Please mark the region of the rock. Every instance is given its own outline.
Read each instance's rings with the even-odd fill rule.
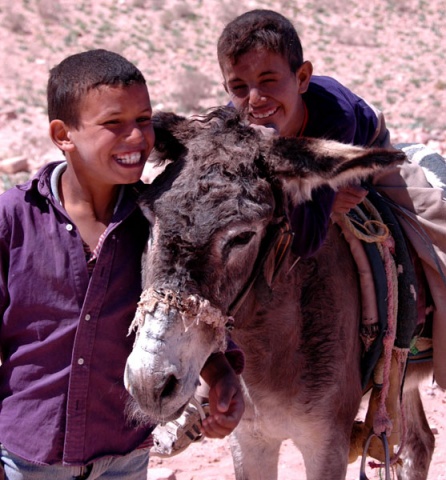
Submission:
[[[16,156],[18,157],[13,157],[1,160],[0,161],[0,172],[7,174],[14,174],[18,172],[24,171],[28,171],[28,162],[26,156]]]
[[[14,120],[16,120],[18,117],[17,112],[14,110],[7,110],[9,111],[4,111],[0,112],[0,116],[9,121]]]
[[[166,468],[149,468],[148,471],[147,480],[176,480],[176,477],[175,472],[170,469]]]

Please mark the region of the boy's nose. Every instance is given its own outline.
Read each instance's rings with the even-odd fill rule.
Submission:
[[[144,136],[140,126],[138,125],[134,125],[132,126],[131,126],[127,134],[127,138],[129,142],[137,143],[141,142],[141,140]]]
[[[251,88],[249,94],[249,103],[252,105],[257,105],[266,101],[266,98],[258,88]]]

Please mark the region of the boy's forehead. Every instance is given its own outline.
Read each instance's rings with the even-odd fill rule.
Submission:
[[[148,89],[146,84],[134,83],[128,85],[123,84],[109,85],[105,84],[96,86],[90,89],[87,93],[90,93],[98,95],[111,96],[134,95],[137,90],[141,93],[148,93]]]
[[[244,74],[255,74],[259,75],[280,70],[285,67],[288,68],[288,64],[285,58],[278,53],[262,48],[256,48],[242,54],[234,59],[226,58],[222,63],[222,71],[226,80],[235,79]]]
[[[118,113],[128,108],[133,107],[136,103],[139,111],[151,111],[151,104],[148,90],[146,84],[134,84],[130,85],[102,85],[88,90],[80,101],[80,115],[87,110],[92,114],[97,114]]]
[[[103,101],[121,101],[127,98],[131,98],[136,95],[140,98],[146,98],[148,103],[150,104],[150,98],[147,86],[144,84],[134,84],[128,85],[102,85],[89,89],[84,96],[83,100],[87,102],[100,100]]]

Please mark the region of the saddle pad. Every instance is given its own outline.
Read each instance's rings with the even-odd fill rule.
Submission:
[[[373,204],[380,214],[384,222],[389,229],[395,242],[395,250],[393,254],[396,263],[398,276],[398,313],[395,346],[404,349],[409,348],[417,326],[418,320],[418,311],[417,296],[419,291],[416,272],[410,252],[401,228],[396,217],[383,197],[377,193],[374,189],[370,189],[367,199]]]
[[[402,349],[409,349],[412,340],[419,321],[417,297],[418,289],[417,276],[410,252],[402,231],[395,216],[386,202],[376,191],[370,189],[367,199],[376,209],[389,230],[395,243],[395,248],[392,254],[396,265],[398,276],[398,310],[395,346]],[[361,242],[369,262],[375,288],[378,319],[376,327],[376,336],[374,340],[364,351],[361,360],[362,383],[363,389],[367,385],[383,350],[383,338],[386,332],[389,307],[386,274],[385,267],[376,243]],[[361,215],[353,209],[348,215],[355,223],[364,224],[364,219],[377,220],[370,217],[370,212],[361,204]]]

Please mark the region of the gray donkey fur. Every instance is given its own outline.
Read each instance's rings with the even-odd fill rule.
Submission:
[[[232,109],[220,109],[205,119],[185,119],[172,114],[160,113],[155,118],[157,144],[154,161],[171,163],[146,191],[139,203],[153,227],[143,262],[143,294],[135,322],[138,328],[136,341],[126,366],[126,385],[141,410],[153,421],[166,421],[179,415],[194,393],[198,383],[200,371],[209,355],[225,348],[225,325],[232,320],[234,303],[239,307],[234,315],[232,338],[245,353],[246,363],[242,377],[246,406],[245,414],[230,439],[237,480],[276,480],[279,449],[283,440],[290,438],[303,454],[308,480],[343,480],[346,474],[351,432],[362,396],[360,362],[362,348],[358,333],[361,308],[357,272],[348,246],[336,226],[332,224],[325,244],[314,257],[297,262],[291,252],[279,270],[274,252],[265,248],[266,239],[286,217],[289,201],[300,202],[311,197],[311,190],[328,183],[334,188],[372,173],[404,158],[404,154],[395,150],[367,149],[315,139],[267,137],[243,123]],[[418,390],[418,376],[406,382],[405,406],[409,432],[404,452],[404,462],[398,469],[399,479],[426,480],[433,449],[433,436],[426,421]],[[238,303],[242,291],[247,295]]]

